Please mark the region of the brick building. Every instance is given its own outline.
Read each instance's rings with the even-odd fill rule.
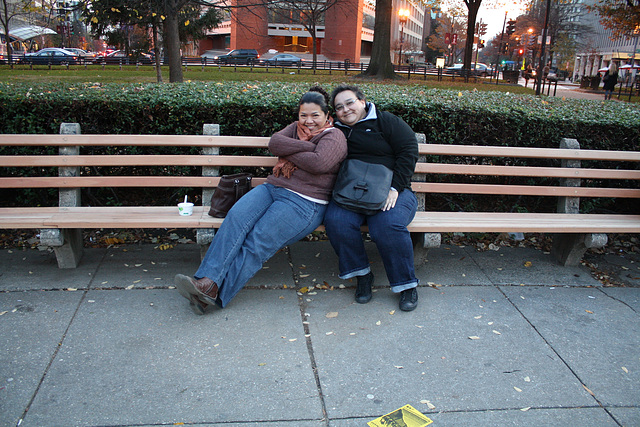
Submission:
[[[250,6],[242,8],[234,8],[221,25],[209,31],[206,39],[200,41],[199,49],[201,53],[210,49],[256,48],[261,55],[272,49],[280,52],[305,53],[312,53],[312,37],[292,11],[288,17],[265,6]],[[341,0],[338,4],[328,10],[316,27],[316,36],[317,40],[316,53],[332,60],[360,62],[362,56],[370,56],[374,33],[375,13],[375,3],[363,0]],[[405,50],[409,46],[421,47],[422,43],[425,11],[423,6],[416,6],[404,0],[394,0],[394,11],[400,8],[408,8],[411,12],[408,22],[402,27]],[[399,44],[401,27],[396,13],[392,20],[392,51]],[[235,5],[241,6],[243,2],[248,2],[252,0],[233,0]]]

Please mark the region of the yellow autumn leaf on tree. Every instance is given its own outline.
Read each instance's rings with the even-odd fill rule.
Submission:
[[[91,20],[91,22],[97,24],[98,22],[98,21],[97,17],[92,17]]]
[[[188,20],[186,21],[185,21],[184,25],[187,26],[189,25],[190,21]]]
[[[161,20],[165,20],[165,16],[161,15],[160,18],[161,16]]]

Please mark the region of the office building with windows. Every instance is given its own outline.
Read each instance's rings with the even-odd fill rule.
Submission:
[[[209,31],[206,39],[200,41],[199,48],[200,53],[210,49],[238,49],[242,48],[257,49],[261,55],[272,49],[280,52],[313,53],[313,45],[310,29],[303,24],[300,14],[292,7],[287,7],[286,3],[271,6],[252,6],[233,8],[221,25]],[[370,0],[341,0],[319,17],[315,23],[316,53],[332,60],[360,62],[362,56],[370,56],[373,41],[375,17],[375,3]],[[399,50],[401,33],[403,37],[403,50],[412,54],[420,51],[422,44],[422,31],[424,24],[424,6],[414,5],[405,0],[394,0],[391,33],[391,48],[393,53]],[[401,8],[407,8],[410,12],[406,23],[401,25],[397,11]],[[234,0],[233,6],[242,6],[244,1],[250,4],[250,0]]]

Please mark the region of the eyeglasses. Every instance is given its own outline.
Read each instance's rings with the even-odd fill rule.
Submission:
[[[339,104],[335,106],[335,110],[338,112],[343,110],[346,107],[351,107],[357,100],[352,98],[352,99],[347,100],[344,104]]]

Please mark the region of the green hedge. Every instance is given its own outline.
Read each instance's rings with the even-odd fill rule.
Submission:
[[[180,84],[28,84],[0,83],[0,124],[2,133],[58,133],[62,122],[79,122],[83,134],[201,134],[203,123],[219,123],[222,134],[268,136],[296,119],[297,100],[311,85],[298,83],[262,82],[191,82]],[[578,100],[520,95],[494,91],[456,91],[426,88],[420,85],[392,85],[363,83],[359,86],[378,107],[403,117],[416,132],[425,133],[429,143],[558,147],[561,137],[576,138],[585,149],[638,150],[640,138],[640,106],[623,102]],[[44,191],[3,193],[4,200],[20,199],[19,204],[33,204],[34,198],[55,204],[54,192]],[[482,202],[473,196],[433,198],[432,206],[441,209],[447,204],[454,211]],[[92,204],[111,204],[126,203],[126,191],[114,189],[106,194],[88,194]],[[500,202],[496,209],[538,209],[538,201],[519,200]],[[172,204],[181,192],[173,189],[162,195],[153,194],[156,204]],[[620,210],[614,204],[597,202],[588,209]],[[14,154],[24,149],[9,151],[0,147],[0,153]],[[166,153],[176,152],[172,146],[158,150]],[[551,200],[542,210],[555,209]],[[199,173],[195,168],[184,173]],[[125,175],[136,172],[120,171]],[[622,186],[637,184],[621,183]],[[8,174],[24,173],[15,171]]]
[[[204,123],[220,123],[223,135],[269,135],[294,120],[297,99],[310,85],[297,83],[281,83],[195,82],[180,84],[109,84],[105,85],[81,84],[24,84],[0,83],[0,124],[2,133],[58,133],[60,122],[79,122],[84,133],[200,134]],[[407,86],[360,84],[365,94],[381,108],[400,115],[418,132],[426,133],[428,142],[450,144],[470,144],[557,147],[561,137],[577,138],[583,148],[628,150],[637,149],[640,133],[640,106],[621,102],[593,101],[517,95],[501,92],[474,91],[462,92],[425,88],[421,86]]]

